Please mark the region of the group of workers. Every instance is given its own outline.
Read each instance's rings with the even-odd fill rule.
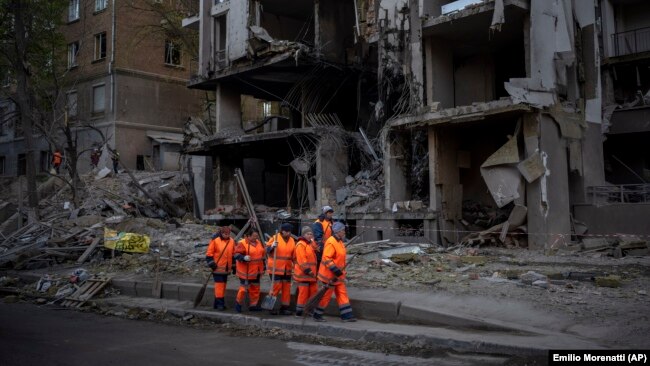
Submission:
[[[248,311],[261,311],[260,300],[260,278],[266,272],[273,281],[268,296],[279,296],[280,304],[279,310],[270,310],[273,315],[292,315],[290,308],[292,279],[297,286],[296,316],[310,315],[317,321],[324,321],[323,314],[333,294],[336,298],[342,320],[348,322],[356,321],[349,300],[345,283],[346,249],[343,243],[345,236],[345,225],[340,222],[333,222],[333,208],[325,205],[319,218],[310,226],[304,226],[297,241],[290,235],[293,227],[290,223],[283,223],[279,231],[263,245],[260,240],[258,232],[251,230],[245,233],[244,238],[237,243],[230,236],[230,227],[222,227],[209,244],[206,254],[207,265],[212,269],[215,283],[214,292],[214,309],[221,311],[225,310],[225,293],[228,276],[232,273],[236,274],[240,282],[235,304],[235,310],[241,313],[247,292],[249,299]],[[308,300],[313,298],[318,291],[318,283],[328,288],[314,310],[309,314],[303,314]]]

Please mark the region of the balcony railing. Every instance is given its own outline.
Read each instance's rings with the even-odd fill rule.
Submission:
[[[587,193],[592,204],[625,203],[646,203],[650,202],[650,184],[625,184],[623,185],[599,186],[588,187]]]
[[[650,27],[646,27],[628,31],[616,33],[612,35],[613,41],[613,57],[635,54],[643,52],[650,51]]]

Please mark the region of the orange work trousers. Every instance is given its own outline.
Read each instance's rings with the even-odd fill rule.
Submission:
[[[302,312],[308,300],[315,295],[318,290],[317,282],[297,282],[297,291],[296,312],[298,313]]]

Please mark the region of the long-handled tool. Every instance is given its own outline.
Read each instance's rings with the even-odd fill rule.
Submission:
[[[208,283],[213,274],[213,271],[211,270],[208,275],[203,285],[195,297],[193,306],[195,309],[202,300],[206,290],[207,286]],[[223,255],[226,251],[230,242],[230,240],[229,240],[215,263],[218,265],[219,261]]]
[[[273,310],[277,299],[277,296],[273,294],[273,291],[275,283],[275,272],[277,260],[277,249],[278,242],[277,238],[278,234],[278,230],[277,229],[274,238],[274,249],[272,274],[271,283],[271,288],[268,295],[264,299],[262,303],[261,308],[267,310]]]
[[[152,287],[152,296],[155,298],[161,298],[162,292],[161,274],[160,265],[160,252],[157,248],[156,264],[155,265],[156,269],[155,278]]]
[[[303,319],[302,324],[303,326],[307,315],[311,313],[315,310],[329,288],[329,287],[335,283],[335,279],[331,279],[328,283],[323,286],[310,298],[308,300],[303,310]],[[358,254],[355,254],[346,264],[341,271],[345,270],[352,261],[352,260],[356,258]]]

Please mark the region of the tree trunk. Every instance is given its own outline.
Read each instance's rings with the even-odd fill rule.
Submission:
[[[34,214],[37,215],[36,210],[38,206],[38,196],[36,184],[36,171],[34,149],[32,103],[32,97],[29,92],[29,66],[26,59],[27,53],[28,36],[25,27],[25,21],[24,17],[29,16],[29,11],[26,7],[25,2],[18,0],[12,0],[12,5],[15,10],[15,20],[14,24],[16,37],[17,65],[16,70],[17,87],[16,91],[17,97],[17,103],[20,110],[20,115],[23,131],[25,144],[26,168],[28,204]]]

